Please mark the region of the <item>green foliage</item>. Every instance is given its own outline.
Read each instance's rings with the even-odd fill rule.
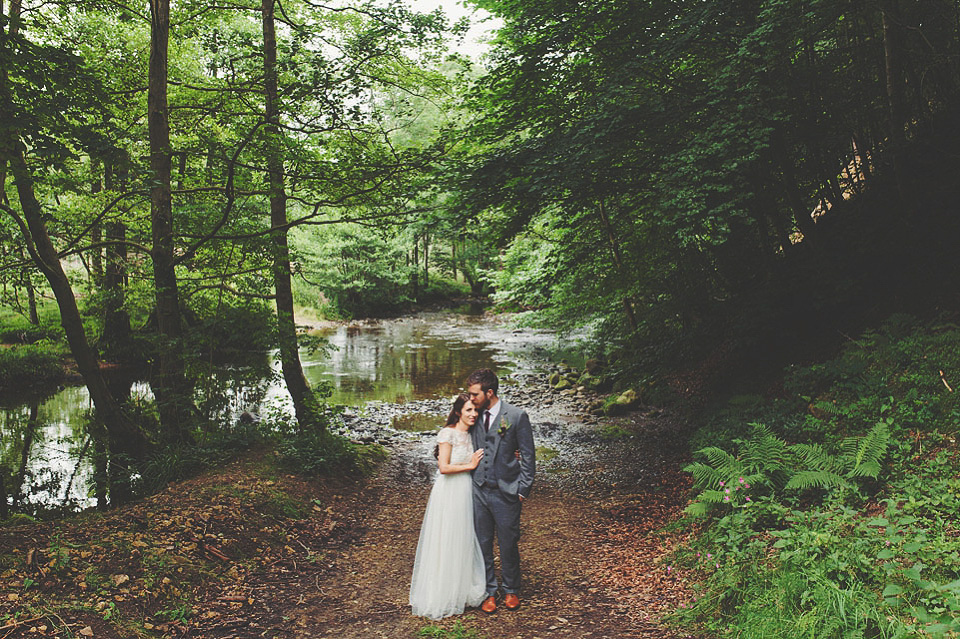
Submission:
[[[233,353],[263,352],[277,347],[276,330],[276,321],[274,312],[266,303],[259,301],[241,305],[232,300],[203,299],[195,301],[193,309],[198,315],[197,321],[191,326],[188,339],[188,346],[204,353],[212,352],[221,355]]]
[[[786,389],[804,396],[767,401],[757,397],[735,397],[708,416],[698,441],[713,438],[717,445],[701,448],[700,460],[688,466],[700,495],[687,512],[715,515],[696,541],[674,557],[699,592],[675,613],[678,624],[702,626],[718,636],[759,637],[948,637],[957,632],[960,607],[960,545],[955,530],[960,514],[960,486],[955,424],[939,410],[951,414],[954,400],[938,372],[955,369],[960,333],[954,326],[897,316],[848,344],[834,360],[788,371]],[[763,416],[772,427],[751,426],[752,433],[731,427],[733,421]],[[805,441],[788,444],[787,434]]]
[[[854,636],[905,637],[923,631],[939,637],[956,630],[957,578],[960,573],[960,544],[952,532],[960,507],[960,484],[954,475],[958,459],[943,456],[917,464],[912,477],[889,485],[888,492],[899,496],[880,500],[887,507],[882,516],[870,517],[834,501],[818,509],[791,509],[762,500],[724,516],[691,548],[680,553],[682,562],[701,578],[700,594],[677,613],[688,622],[696,619],[726,637],[734,627],[741,637]],[[780,629],[770,624],[771,610],[777,611]]]
[[[466,297],[471,293],[467,283],[452,280],[448,277],[435,274],[430,277],[428,286],[422,290],[418,299],[422,304],[437,303],[441,303],[452,299]]]
[[[333,472],[368,473],[381,461],[386,457],[386,450],[377,445],[363,445],[355,443],[344,437],[324,430],[310,430],[299,432],[289,433],[281,439],[278,448],[281,464],[294,471],[310,475],[321,475]]]
[[[475,629],[466,629],[461,621],[457,621],[449,628],[445,628],[435,625],[430,625],[422,627],[417,634],[418,637],[427,637],[435,639],[481,639],[482,635]]]
[[[953,383],[946,377],[953,371],[960,370],[960,327],[939,320],[923,326],[915,317],[895,314],[877,328],[846,344],[838,357],[823,363],[790,371],[785,382],[786,390],[807,400],[811,405],[809,411],[816,421],[803,426],[812,430],[827,431],[819,422],[829,423],[837,433],[862,431],[864,425],[881,418],[890,419],[896,433],[904,433],[915,430],[953,432],[960,423],[960,397],[946,388]]]
[[[9,348],[0,348],[0,390],[22,389],[26,385],[49,386],[54,385],[62,381],[64,377],[63,363],[59,348],[43,343],[37,344],[16,346]]]
[[[502,265],[488,274],[505,309],[541,308],[544,320],[559,328],[590,328],[605,353],[622,352],[618,373],[634,381],[712,360],[717,368],[703,372],[707,381],[720,386],[731,381],[729,365],[753,370],[758,378],[844,331],[919,300],[934,307],[960,278],[948,245],[933,238],[957,236],[957,190],[948,168],[959,133],[952,113],[960,94],[960,77],[953,71],[934,83],[947,99],[921,116],[924,100],[911,102],[910,73],[920,77],[960,40],[955,2],[923,0],[901,8],[912,17],[884,32],[886,5],[822,1],[730,2],[722,0],[638,3],[619,0],[575,3],[497,2],[479,2],[505,22],[496,38],[490,73],[476,83],[469,102],[481,113],[467,134],[473,147],[462,155],[465,178],[459,185],[458,204],[497,236]],[[913,206],[924,211],[916,234],[902,234],[899,216]],[[904,73],[891,77],[880,51],[890,41]],[[890,121],[888,91],[899,90],[905,112],[900,123]],[[892,173],[909,174],[913,196],[891,186]],[[909,142],[898,149],[883,141],[902,137],[905,121]],[[939,23],[932,40],[923,38],[921,24]],[[938,194],[913,205],[926,192]]]
[[[886,457],[891,438],[889,424],[885,421],[877,423],[865,436],[845,438],[836,452],[829,452],[819,444],[789,444],[775,435],[764,425],[755,425],[752,437],[739,442],[739,452],[735,455],[718,447],[706,447],[696,452],[706,460],[687,465],[684,469],[694,476],[694,489],[701,492],[687,509],[688,514],[703,515],[717,506],[739,507],[755,498],[745,495],[750,490],[782,500],[790,492],[817,489],[824,491],[838,490],[842,495],[857,491],[858,480],[877,479],[882,470],[881,464]]]
[[[12,513],[7,519],[0,521],[0,525],[7,527],[13,527],[35,523],[36,519],[27,514],[19,513]]]
[[[187,621],[193,613],[192,605],[187,602],[180,602],[158,611],[155,615],[158,619],[182,623]]]
[[[26,319],[13,316],[6,316],[0,328],[0,342],[7,344],[34,344],[41,341],[57,342],[63,340],[65,336],[57,318],[52,318],[37,325],[30,324]]]
[[[395,312],[408,302],[407,287],[410,277],[410,270],[403,266],[404,252],[401,244],[389,234],[360,225],[350,224],[323,228],[323,232],[301,233],[297,242],[306,259],[302,278],[311,285],[297,284],[296,302],[307,307],[317,309],[320,314],[331,317],[377,316]]]

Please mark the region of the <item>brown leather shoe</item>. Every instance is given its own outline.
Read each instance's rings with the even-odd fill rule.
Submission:
[[[507,593],[504,597],[503,603],[505,607],[509,610],[515,610],[520,607],[520,599],[516,594],[512,593]]]
[[[481,605],[481,609],[484,613],[491,614],[496,612],[497,606],[496,601],[494,596],[490,596],[485,599]]]

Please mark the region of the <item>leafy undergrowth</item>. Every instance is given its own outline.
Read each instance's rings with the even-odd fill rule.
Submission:
[[[4,637],[87,636],[110,637],[173,636],[243,633],[265,637],[289,635],[287,613],[302,594],[285,588],[298,587],[306,580],[325,581],[331,568],[324,558],[355,537],[355,508],[341,508],[344,498],[356,491],[357,482],[344,479],[313,480],[283,473],[271,457],[257,454],[166,489],[142,501],[104,514],[92,513],[54,523],[40,523],[0,530],[0,631]]]
[[[878,328],[849,343],[836,358],[816,365],[788,370],[782,393],[775,398],[738,397],[711,413],[695,439],[705,444],[698,452],[698,461],[688,465],[698,496],[687,510],[703,527],[701,534],[674,555],[685,579],[696,584],[696,595],[681,604],[676,618],[679,623],[704,627],[720,635],[746,639],[812,637],[827,639],[932,637],[945,639],[960,636],[960,449],[957,443],[960,403],[955,381],[960,373],[960,327],[949,321],[925,323],[907,316],[894,316]]]

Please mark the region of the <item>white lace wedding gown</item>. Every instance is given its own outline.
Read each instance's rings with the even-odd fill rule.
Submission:
[[[415,558],[409,600],[414,615],[437,619],[463,612],[465,606],[477,606],[483,601],[485,592],[485,575],[482,554],[474,532],[471,472],[444,474],[438,472],[426,507]],[[451,427],[443,427],[437,437],[438,443],[452,443],[451,464],[464,464],[469,462],[473,451],[470,435]]]

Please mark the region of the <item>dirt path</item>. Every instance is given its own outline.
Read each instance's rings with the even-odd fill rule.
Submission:
[[[251,639],[332,638],[414,638],[425,626],[437,627],[443,639],[654,638],[686,637],[661,625],[661,619],[689,598],[683,583],[671,578],[664,559],[689,533],[666,525],[677,518],[686,501],[689,478],[681,470],[686,450],[683,424],[656,410],[589,425],[556,402],[551,410],[532,416],[538,439],[538,479],[522,516],[523,607],[487,616],[476,610],[437,622],[411,616],[406,598],[417,540],[434,468],[427,441],[399,444],[374,476],[365,480],[337,477],[314,480],[281,471],[268,450],[248,455],[130,505],[102,513],[89,513],[58,521],[0,529],[0,620],[4,639],[54,637]]]
[[[521,551],[524,580],[522,609],[511,613],[502,609],[490,617],[473,608],[463,615],[435,622],[411,616],[406,600],[421,518],[429,492],[429,483],[411,478],[398,454],[355,498],[355,508],[366,508],[365,534],[334,560],[331,575],[299,605],[294,622],[297,637],[364,638],[414,637],[426,625],[451,630],[458,624],[482,637],[528,639],[552,637],[678,637],[657,621],[686,597],[681,584],[669,581],[661,559],[683,536],[655,532],[682,509],[685,481],[678,471],[678,458],[668,453],[654,432],[642,433],[643,420],[623,419],[618,424],[635,430],[634,435],[596,445],[593,456],[580,459],[581,469],[553,465],[564,472],[541,471],[534,494],[523,508]],[[656,461],[630,479],[611,471],[614,465],[634,458],[643,449]],[[602,478],[616,476],[619,490]],[[578,489],[564,480],[576,474]],[[648,482],[641,493],[636,492],[638,480]]]

